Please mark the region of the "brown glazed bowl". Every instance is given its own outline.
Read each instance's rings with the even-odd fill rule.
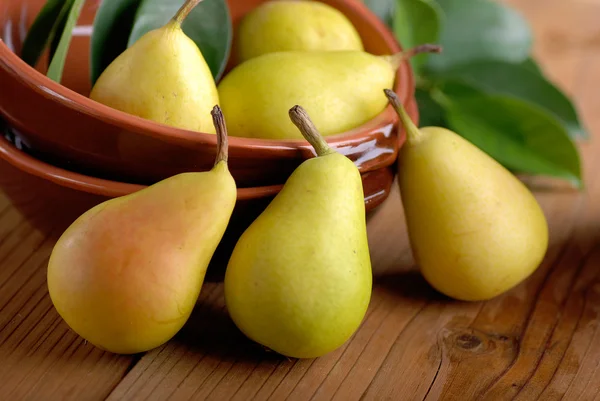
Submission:
[[[216,139],[214,135],[178,129],[148,121],[110,108],[95,102],[87,97],[90,90],[88,60],[91,25],[100,0],[89,0],[85,2],[67,58],[62,86],[44,76],[47,60],[42,60],[34,70],[18,57],[25,34],[46,0],[0,0],[0,116],[16,129],[33,155],[52,164],[98,177],[143,184],[148,184],[183,171],[202,171],[211,168],[215,158]],[[302,161],[313,154],[308,142],[301,140],[280,141],[230,137],[230,169],[240,187],[248,187],[281,184]],[[331,146],[354,161],[362,173],[380,170],[393,164],[405,137],[403,132],[397,133],[398,118],[389,106],[377,117],[358,128],[326,138]],[[342,11],[356,26],[368,51],[374,54],[389,54],[400,52],[401,48],[390,31],[364,4],[356,0],[320,0]],[[398,70],[394,89],[415,121],[418,114],[414,96],[414,81],[409,62],[405,62]],[[228,0],[235,27],[242,16],[264,0]]]
[[[144,188],[143,185],[125,183],[87,176],[50,165],[31,156],[16,147],[0,132],[0,188],[7,196],[12,203],[34,227],[48,235],[59,235],[79,216],[94,206],[109,199],[129,194]],[[213,259],[222,262],[227,260],[240,235],[265,208],[275,195],[279,192],[281,185],[238,189],[236,206],[226,232]],[[389,166],[381,169],[362,174],[365,199],[365,209],[370,212],[379,205],[388,197],[395,174]]]

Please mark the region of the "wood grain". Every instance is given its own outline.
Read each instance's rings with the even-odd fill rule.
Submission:
[[[521,10],[531,23],[536,36],[535,51],[546,74],[573,96],[593,137],[582,145],[586,191],[578,192],[539,180],[529,180],[549,220],[551,235],[549,251],[541,267],[526,282],[487,303],[468,303],[453,301],[432,290],[419,273],[410,253],[398,189],[369,219],[369,237],[376,280],[371,306],[361,328],[342,348],[315,360],[292,360],[267,352],[243,336],[233,325],[225,308],[221,282],[207,282],[189,324],[169,343],[144,355],[120,356],[102,352],[71,332],[54,310],[47,291],[45,274],[48,257],[60,231],[56,228],[49,236],[37,231],[0,195],[0,400],[202,400],[472,400],[591,400],[600,397],[600,173],[600,142],[596,136],[600,129],[600,100],[596,89],[600,81],[600,29],[596,23],[600,10],[600,0],[506,0]],[[35,213],[47,213],[42,200],[33,200]]]

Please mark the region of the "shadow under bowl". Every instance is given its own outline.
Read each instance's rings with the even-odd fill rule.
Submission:
[[[100,104],[88,98],[90,87],[89,70],[90,30],[100,0],[85,1],[67,56],[62,85],[45,77],[47,61],[44,57],[34,69],[18,57],[26,33],[46,0],[1,0],[0,11],[0,113],[20,134],[24,142],[34,155],[55,165],[79,171],[85,174],[120,181],[149,184],[181,172],[209,170],[214,161],[216,146],[215,135],[174,128],[130,115]],[[281,184],[304,159],[313,156],[313,150],[305,140],[268,140],[230,137],[229,163],[232,174],[240,186],[247,187]],[[387,107],[380,115],[356,129],[326,138],[331,146],[354,161],[361,173],[374,172],[393,165],[405,137],[403,129],[398,130],[398,119],[391,107]],[[402,50],[390,30],[361,2],[354,0],[321,0],[344,13],[356,27],[368,52],[378,55],[396,53]],[[414,96],[415,83],[409,62],[405,61],[398,69],[394,89],[414,120],[419,117]],[[228,0],[234,27],[247,12],[266,0]]]

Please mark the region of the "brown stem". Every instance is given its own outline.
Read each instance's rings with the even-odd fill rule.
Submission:
[[[407,59],[411,58],[417,55],[425,53],[442,53],[442,47],[438,45],[430,44],[423,44],[413,48],[389,56],[385,56],[393,67],[395,69],[399,68],[403,61]]]
[[[392,90],[388,89],[384,89],[384,92],[389,101],[399,116],[402,123],[407,133],[407,144],[416,144],[422,139],[423,135],[419,130],[410,117],[399,99],[396,94]]]
[[[217,138],[217,154],[215,162],[215,166],[216,165],[223,160],[226,164],[228,160],[228,137],[226,125],[224,117],[221,108],[217,105],[215,105],[211,112],[212,117],[214,126],[215,126]]]
[[[174,21],[180,26],[188,15],[202,0],[186,0],[185,2],[180,8],[172,19]]]
[[[311,120],[307,112],[300,106],[296,105],[289,110],[289,115],[291,120],[298,128],[303,136],[311,145],[315,150],[318,156],[322,156],[332,152],[332,151]]]
[[[442,47],[438,45],[430,44],[422,44],[406,51],[402,53],[404,56],[404,58],[410,58],[423,53],[441,53],[442,51]]]

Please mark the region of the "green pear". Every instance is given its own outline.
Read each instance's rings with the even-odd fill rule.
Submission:
[[[178,174],[130,195],[112,199],[98,205],[82,215],[64,232],[53,249],[49,262],[47,275],[50,297],[58,313],[75,332],[99,348],[116,353],[129,354],[147,351],[165,343],[177,333],[188,319],[200,293],[209,262],[226,229],[236,201],[236,184],[227,167],[227,136],[221,112],[216,105],[213,115],[218,134],[218,154],[214,167],[209,171]]]
[[[353,24],[342,12],[331,6],[318,1],[278,0],[271,0],[261,4],[244,16],[239,25],[235,43],[236,61],[239,63],[267,53],[300,50],[310,51],[325,50],[353,50],[360,51],[365,50],[360,36]]]
[[[258,218],[251,224],[238,240],[227,267],[224,282],[225,299],[229,314],[239,329],[249,338],[276,352],[289,357],[304,358],[318,357],[336,349],[348,340],[361,324],[370,301],[372,286],[372,273],[367,237],[364,198],[361,176],[355,165],[347,158],[331,149],[318,133],[303,109],[297,106],[290,111],[291,118],[316,151],[317,157],[306,160],[291,174],[281,191]]]
[[[91,99],[115,109],[149,120],[178,128],[207,133],[215,133],[210,117],[210,109],[219,103],[218,93],[214,79],[209,67],[197,45],[182,31],[181,24],[189,13],[201,0],[187,0],[174,17],[162,27],[148,32],[122,53],[105,69],[96,82],[90,94]]]
[[[548,228],[545,216],[534,196],[523,183],[495,160],[459,135],[447,129],[438,127],[417,128],[392,90],[385,90],[386,95],[398,113],[407,133],[407,139],[399,154],[398,167],[398,178],[413,255],[426,280],[439,291],[453,298],[469,301],[487,300],[505,292],[524,280],[535,271],[545,256],[548,244]]]
[[[223,111],[228,117],[229,132],[231,136],[276,139],[303,139],[301,135],[287,116],[287,111],[296,104],[301,104],[307,111],[322,135],[327,136],[345,132],[364,124],[378,115],[387,107],[387,101],[381,95],[382,90],[394,84],[397,69],[404,59],[421,52],[439,51],[437,46],[423,45],[409,51],[390,56],[377,56],[361,51],[295,51],[272,53],[253,58],[235,67],[217,86]]]

